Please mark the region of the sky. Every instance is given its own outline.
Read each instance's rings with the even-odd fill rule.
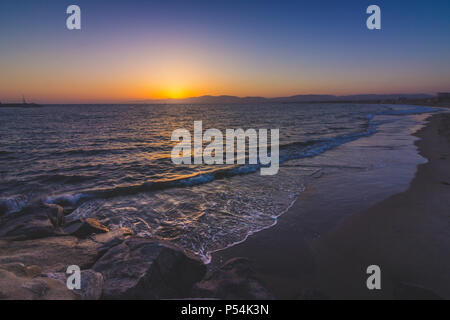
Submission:
[[[121,102],[145,99],[181,98],[204,95],[224,95],[273,97],[300,94],[428,93],[450,90],[450,0],[420,1],[393,0],[291,1],[232,1],[188,1],[46,0],[1,0],[0,5],[0,102],[20,101],[23,93],[30,101],[45,103],[100,103]],[[81,9],[81,30],[67,30],[66,25],[66,7],[76,3]],[[368,30],[366,26],[366,7],[376,3],[381,9],[381,30]]]

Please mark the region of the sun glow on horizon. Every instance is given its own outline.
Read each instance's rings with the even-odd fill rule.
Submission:
[[[180,86],[171,86],[173,87],[168,87],[152,94],[153,99],[182,99],[194,96],[196,94],[192,91],[184,88]]]

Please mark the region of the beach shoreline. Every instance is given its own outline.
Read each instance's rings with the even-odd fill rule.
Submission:
[[[328,166],[327,170],[311,177],[311,183],[274,226],[250,235],[245,241],[212,254],[212,262],[206,265],[177,246],[153,237],[141,237],[127,227],[114,228],[100,220],[66,211],[61,205],[42,202],[33,203],[12,214],[0,210],[0,299],[188,299],[192,298],[245,299],[386,299],[449,298],[450,245],[448,239],[448,190],[450,183],[450,112],[430,115],[425,114],[411,115],[400,122],[385,118],[379,119],[382,127],[376,134],[351,142],[324,154],[312,164]],[[66,268],[71,265],[79,265],[84,279],[83,290],[74,293],[66,288]],[[366,268],[373,264],[379,265],[382,273],[382,290],[368,290],[366,286]],[[307,157],[291,163],[291,170],[311,165]],[[422,128],[414,134],[418,140],[409,135],[418,128]],[[427,123],[422,125],[424,119],[429,116]],[[365,185],[372,191],[364,192]]]
[[[391,196],[367,208],[341,207],[349,212],[336,228],[324,234],[317,234],[299,221],[306,210],[324,211],[339,210],[339,204],[326,203],[326,197],[318,195],[314,187],[307,189],[294,206],[280,218],[276,226],[250,236],[245,242],[214,254],[211,268],[231,257],[242,256],[250,259],[262,280],[277,299],[405,299],[450,297],[450,280],[447,272],[450,268],[448,233],[446,226],[450,204],[447,196],[450,179],[450,168],[448,161],[450,154],[450,113],[433,114],[425,126],[413,135],[421,138],[415,142],[419,152],[428,162],[418,166],[415,176],[406,191]],[[382,271],[382,290],[368,290],[366,286],[366,268],[373,264],[379,265]],[[323,208],[308,207],[308,197],[316,198],[312,203],[323,202]]]

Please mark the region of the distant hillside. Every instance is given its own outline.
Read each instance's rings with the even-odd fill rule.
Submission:
[[[424,99],[436,97],[428,94],[373,94],[351,95],[342,96],[328,95],[311,95],[296,95],[288,97],[265,98],[263,97],[241,97],[224,95],[216,96],[207,95],[198,97],[193,97],[182,99],[156,99],[133,101],[130,103],[153,104],[219,104],[250,103],[262,103],[279,102],[283,103],[306,102],[321,102],[344,101],[366,101],[381,100],[410,99]]]
[[[158,104],[221,104],[244,103],[255,103],[268,102],[268,99],[261,97],[240,97],[224,95],[219,96],[215,96],[205,95],[205,96],[185,98],[186,99],[153,99],[147,100],[133,101],[133,103]]]

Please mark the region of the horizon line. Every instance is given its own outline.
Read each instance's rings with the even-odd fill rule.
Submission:
[[[151,104],[162,104],[172,102],[178,102],[182,104],[184,100],[201,99],[217,99],[224,98],[245,100],[246,99],[258,99],[267,100],[266,102],[275,102],[272,100],[277,100],[307,97],[325,97],[342,99],[343,98],[352,98],[368,96],[383,98],[393,97],[400,98],[407,98],[413,96],[422,96],[421,98],[434,98],[444,91],[439,91],[432,93],[427,92],[405,93],[362,93],[338,95],[334,94],[318,94],[314,93],[302,94],[297,94],[286,96],[277,96],[273,97],[255,96],[250,95],[246,96],[237,96],[224,94],[214,95],[207,94],[198,96],[191,96],[183,98],[145,98],[133,100],[134,99],[107,101],[109,100],[98,100],[71,102],[43,102],[39,101],[37,102],[28,98],[29,103],[37,103],[47,105],[52,105],[65,104],[69,105],[74,104]],[[4,100],[0,99],[0,104],[18,104],[23,99],[17,99],[15,103],[11,100]],[[309,101],[296,101],[299,102],[331,102],[329,101],[317,100]],[[265,101],[254,101],[257,102],[263,102]],[[279,103],[283,101],[275,101]],[[212,102],[204,102],[208,104]]]

